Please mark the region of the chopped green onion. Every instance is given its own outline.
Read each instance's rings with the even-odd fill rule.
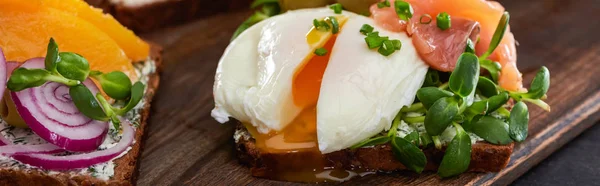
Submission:
[[[389,7],[391,6],[389,0],[385,0],[385,1],[377,3],[377,7],[380,8]]]
[[[364,35],[366,35],[372,32],[373,32],[374,29],[375,28],[368,24],[363,24],[360,30],[360,34],[361,33]]]
[[[317,30],[324,31],[329,31],[330,27],[331,28],[328,23],[322,20],[320,21],[316,19],[313,20],[313,25]]]
[[[384,44],[382,43],[390,38],[386,37],[383,37],[379,36],[379,32],[370,32],[372,33],[368,33],[366,38],[365,39],[366,42],[370,50],[371,49],[372,49],[380,47]]]
[[[419,22],[419,23],[424,24],[428,24],[432,22],[432,17],[428,14],[424,14],[420,17]]]
[[[389,40],[391,41],[393,45],[395,50],[400,50],[402,45],[401,41],[399,40]]]
[[[343,9],[342,5],[340,3],[336,3],[329,6],[329,8],[335,11],[333,12],[336,14],[341,14]]]
[[[319,48],[315,50],[314,53],[318,56],[324,56],[329,52],[324,48]]]
[[[437,18],[437,25],[441,30],[445,30],[451,27],[451,21],[450,14],[449,16],[446,12],[442,12],[438,14],[436,20]]]
[[[413,13],[414,11],[411,5],[407,2],[400,0],[396,0],[394,6],[395,6],[395,10],[399,18],[406,21],[413,17]]]
[[[392,54],[395,50],[395,48],[393,42],[389,40],[387,40],[383,42],[381,47],[378,50],[379,53],[385,56],[388,56]]]
[[[339,23],[336,17],[330,16],[331,17],[327,17],[325,20],[331,23],[332,27],[332,32],[333,34],[337,34],[339,31],[339,27],[340,29]]]

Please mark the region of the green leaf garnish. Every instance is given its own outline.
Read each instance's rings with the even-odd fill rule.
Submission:
[[[446,30],[450,28],[451,26],[451,18],[449,14],[445,12],[440,12],[436,17],[437,23],[437,27],[441,29],[442,30]]]
[[[59,49],[57,44],[53,38],[51,37],[47,47],[47,51],[45,59],[45,69],[51,72],[56,72],[56,66],[57,64],[60,60],[59,53]]]
[[[232,41],[236,38],[244,31],[249,28],[253,25],[259,22],[268,18],[269,18],[269,16],[261,12],[259,12],[257,11],[247,19],[237,28],[232,37],[231,40]]]
[[[488,101],[486,100],[482,100],[480,101],[474,102],[471,106],[467,107],[466,111],[473,116],[476,115],[482,115],[487,113],[488,109]]]
[[[34,69],[18,68],[14,70],[7,83],[7,88],[12,91],[17,92],[28,88],[37,87],[42,85],[47,82],[48,77],[52,75],[50,72],[44,69]]]
[[[131,90],[131,94],[130,99],[126,106],[120,109],[116,109],[114,110],[117,115],[121,115],[121,116],[125,114],[136,106],[142,99],[144,94],[145,86],[145,85],[138,81],[132,86]]]
[[[88,61],[82,56],[78,54],[70,52],[61,52],[59,54],[60,58],[60,62],[57,63],[56,68],[57,72],[64,77],[69,79],[76,80],[83,82],[87,78],[90,71],[90,67]]]
[[[482,95],[486,97],[489,97],[497,95],[499,92],[497,87],[495,83],[491,80],[485,77],[481,76],[480,76],[477,84],[477,88],[481,94]]]
[[[384,144],[390,141],[390,137],[386,136],[378,136],[380,137],[376,137],[365,140],[357,144],[350,147],[350,149],[355,149],[368,146],[373,146],[377,145]]]
[[[531,99],[539,99],[543,97],[547,92],[549,88],[550,84],[550,73],[548,69],[544,66],[542,66],[540,70],[536,73],[536,75],[532,81],[531,86],[527,94],[523,95],[525,97]]]
[[[456,134],[450,143],[447,148],[444,156],[440,165],[438,169],[438,175],[443,178],[458,175],[468,170],[470,164],[472,147],[471,146],[471,140],[469,136],[463,129],[460,125],[454,124],[456,130]]]
[[[454,70],[450,76],[449,82],[449,86],[452,91],[456,94],[462,97],[467,97],[475,90],[479,77],[480,68],[479,64],[478,59],[474,54],[468,53],[463,53],[458,59],[456,66]]]
[[[498,23],[497,27],[491,40],[490,45],[488,49],[485,53],[480,56],[481,59],[487,59],[488,56],[492,54],[501,41],[508,27],[510,16],[508,12],[504,12],[504,13]]]
[[[89,89],[85,86],[81,84],[69,87],[69,94],[73,102],[80,112],[86,116],[93,119],[101,121],[108,121],[109,119],[105,112]]]
[[[421,173],[427,163],[427,159],[425,155],[419,148],[419,147],[405,139],[400,137],[395,136],[391,141],[392,149],[394,156],[398,160],[405,166],[409,169],[414,171],[417,173]]]
[[[497,82],[500,74],[501,68],[500,64],[498,62],[494,62],[488,59],[485,59],[480,61],[480,66],[485,69],[489,72],[494,82]]]
[[[509,124],[509,134],[512,139],[518,142],[524,141],[526,138],[528,134],[528,128],[529,114],[527,105],[522,102],[517,102],[513,107],[510,113]]]
[[[119,100],[123,100],[128,98],[130,96],[131,92],[132,83],[128,76],[122,72],[118,71],[114,71],[106,74],[102,74],[101,72],[96,71],[92,77],[97,80],[100,84],[105,93],[112,98]],[[99,73],[101,75],[95,75]]]
[[[509,134],[509,128],[508,124],[496,118],[489,116],[482,116],[478,121],[474,121],[471,127],[472,132],[479,136],[483,138],[488,142],[494,144],[507,144],[513,142]]]
[[[487,100],[488,102],[489,107],[488,108],[487,113],[490,113],[495,111],[500,108],[504,105],[509,101],[509,97],[508,93],[504,92],[503,92],[499,94],[491,97]]]
[[[418,99],[422,102],[425,108],[428,109],[437,101],[442,98],[446,97],[450,97],[454,95],[452,92],[447,91],[440,89],[436,87],[425,87],[418,90],[416,95]]]
[[[405,136],[404,139],[417,146],[421,145],[420,144],[420,137],[418,132],[416,131],[414,131],[410,133]]]
[[[401,120],[403,116],[403,115],[401,112],[397,114],[392,122],[392,124],[387,136],[390,137],[396,136],[398,125],[399,125]]]
[[[456,100],[452,97],[446,97],[436,101],[429,109],[426,114],[424,122],[425,128],[428,134],[432,136],[436,136],[441,134],[451,123],[459,112],[458,104]]]

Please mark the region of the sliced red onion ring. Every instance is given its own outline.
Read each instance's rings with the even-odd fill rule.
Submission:
[[[0,93],[2,93],[3,94],[6,88],[7,76],[7,66],[5,57],[3,52],[1,48],[0,49]]]
[[[38,145],[10,145],[0,146],[0,155],[8,156],[24,154],[36,154],[40,153],[47,154],[53,154],[63,152],[64,150],[59,148],[56,146],[52,144],[40,144]]]
[[[96,150],[102,143],[108,131],[108,123],[91,119],[81,114],[71,100],[69,93],[69,88],[65,85],[53,82],[49,82],[41,86],[27,89],[17,92],[11,92],[11,96],[19,114],[31,129],[35,133],[48,142],[68,151],[77,152],[87,152]],[[32,58],[20,66],[26,68],[44,68],[44,58]],[[99,90],[91,80],[87,79],[83,84],[95,95]]]
[[[62,156],[56,156],[48,154],[37,154],[15,155],[12,156],[14,159],[26,164],[27,164],[45,169],[54,170],[64,170],[84,168],[97,164],[109,161],[117,157],[127,150],[134,140],[135,131],[134,131],[129,122],[122,122],[123,130],[123,135],[120,141],[114,146],[108,149],[104,150],[81,154]]]
[[[13,71],[21,65],[21,63],[13,61],[9,61],[7,62],[6,63],[6,73],[7,73],[6,77],[6,81],[8,81],[8,79],[11,75]]]

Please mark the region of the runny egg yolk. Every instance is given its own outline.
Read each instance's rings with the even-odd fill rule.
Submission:
[[[246,126],[256,140],[256,146],[264,152],[286,152],[309,151],[315,152],[315,154],[320,154],[318,147],[316,125],[316,107],[320,91],[321,82],[329,60],[333,46],[337,37],[329,33],[324,33],[313,28],[307,35],[307,41],[309,45],[318,45],[318,42],[325,38],[325,44],[321,46],[328,51],[324,56],[319,56],[312,53],[306,58],[301,66],[297,68],[292,81],[292,89],[293,103],[298,107],[302,109],[301,113],[281,131],[273,132],[266,134],[260,134],[252,127]]]

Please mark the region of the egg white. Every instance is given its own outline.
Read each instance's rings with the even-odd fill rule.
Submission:
[[[272,130],[279,131],[289,124],[302,110],[293,103],[292,90],[292,80],[297,69],[304,61],[306,57],[312,54],[318,45],[308,45],[306,39],[306,35],[312,28],[313,20],[329,16],[337,16],[330,8],[318,8],[293,11],[267,19],[249,28],[236,38],[228,47],[219,62],[215,78],[214,90],[215,108],[212,112],[212,116],[222,123],[227,122],[232,117],[255,126],[262,133],[267,133]]]
[[[418,56],[410,38],[404,33],[389,32],[377,26],[371,18],[344,11],[343,15],[349,18],[343,26],[331,51],[331,57],[323,77],[317,108],[317,132],[319,149],[323,154],[347,148],[390,127],[392,120],[402,106],[411,104],[424,79],[428,67]],[[262,133],[282,130],[303,110],[294,104],[292,94],[292,82],[295,73],[307,56],[312,55],[317,45],[309,45],[306,41],[306,35],[312,27],[312,20],[337,15],[327,8],[292,11],[263,21],[253,26],[240,35],[229,45],[220,61],[215,78],[214,90],[215,108],[212,112],[212,116],[221,123],[227,122],[231,117],[254,126]],[[374,27],[381,35],[400,40],[403,44],[402,49],[387,57],[380,54],[375,50],[368,49],[363,36],[359,31],[363,24],[368,24]]]
[[[396,33],[387,31],[377,26],[372,19],[362,16],[355,16],[348,20],[340,33],[332,50],[331,57],[323,77],[317,108],[317,131],[319,148],[323,154],[347,148],[377,134],[385,129],[389,129],[392,121],[402,106],[411,104],[414,100],[417,91],[423,83],[428,67],[419,57],[409,37],[404,33]],[[402,48],[389,56],[383,56],[375,50],[368,49],[363,36],[359,31],[363,24],[368,24],[372,26],[383,36],[387,36],[391,39],[399,39],[402,43]]]

